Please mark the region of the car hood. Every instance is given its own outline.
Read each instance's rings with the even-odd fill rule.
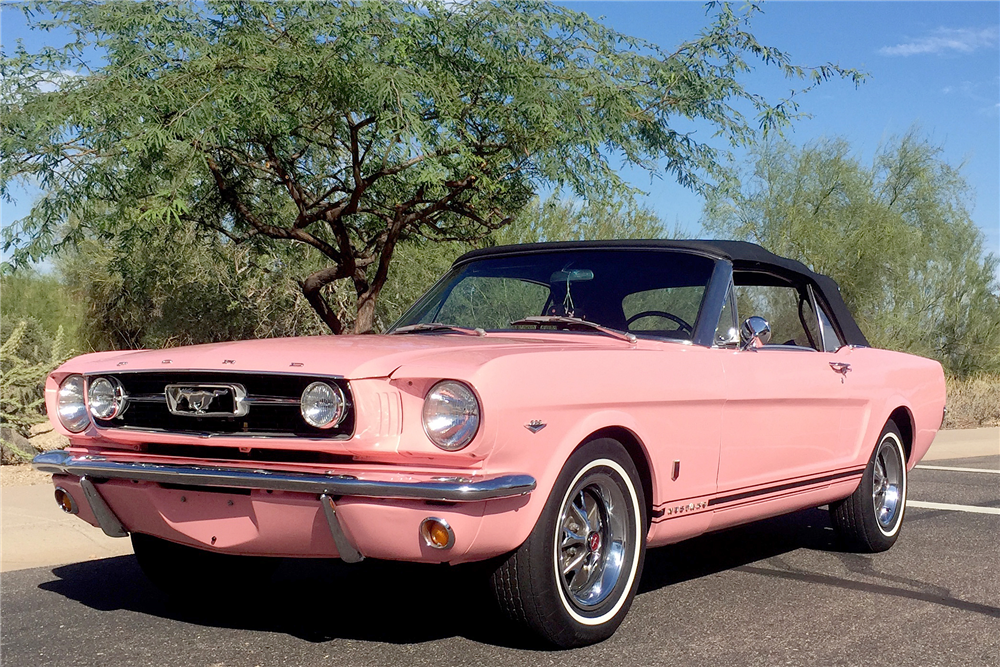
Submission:
[[[428,361],[436,357],[449,366],[462,365],[477,366],[503,355],[564,349],[628,347],[629,343],[596,334],[537,334],[531,332],[514,335],[490,334],[483,336],[429,333],[398,335],[368,335],[322,336],[228,342],[157,350],[122,351],[95,353],[75,358],[60,368],[61,373],[152,372],[199,370],[214,370],[238,372],[275,372],[342,376],[349,379],[388,377],[403,364]]]

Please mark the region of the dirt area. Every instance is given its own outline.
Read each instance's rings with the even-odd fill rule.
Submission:
[[[51,475],[36,471],[27,464],[19,464],[17,465],[8,465],[0,466],[0,486],[25,486],[43,484],[48,484],[51,479]]]
[[[15,434],[18,448],[30,456],[41,452],[63,448],[70,443],[67,438],[55,432],[48,423],[32,426],[30,433],[31,437],[27,439]],[[49,483],[51,475],[34,471],[26,461],[19,463],[0,465],[0,486],[23,486]]]
[[[48,423],[44,423],[36,425],[31,428],[31,436],[29,440],[30,444],[39,452],[48,451],[55,449],[61,449],[69,445],[69,439],[57,433],[54,430]]]

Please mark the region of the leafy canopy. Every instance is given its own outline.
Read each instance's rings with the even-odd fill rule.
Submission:
[[[345,317],[325,299],[331,284],[347,280],[356,296],[353,331],[369,332],[397,243],[408,238],[473,241],[506,224],[541,185],[562,187],[586,200],[629,197],[632,191],[612,166],[619,163],[668,173],[689,187],[702,188],[721,176],[720,157],[727,150],[787,124],[797,113],[794,97],[773,103],[745,88],[739,79],[758,61],[810,86],[832,77],[862,78],[858,72],[829,65],[805,69],[795,66],[782,51],[760,44],[746,27],[754,5],[740,15],[724,4],[709,4],[711,23],[700,35],[671,52],[613,31],[583,14],[545,3],[500,0],[462,4],[422,0],[411,2],[37,2],[24,6],[37,27],[69,29],[75,38],[63,48],[28,53],[20,47],[2,59],[0,192],[7,197],[12,180],[28,178],[46,191],[27,217],[5,231],[4,244],[16,264],[41,259],[65,244],[123,234],[141,251],[144,223],[167,227],[192,223],[230,242],[268,251],[276,242],[293,241],[317,252],[324,264],[301,279],[303,294],[331,331],[343,332]],[[718,143],[675,129],[678,121],[703,121],[716,130]]]

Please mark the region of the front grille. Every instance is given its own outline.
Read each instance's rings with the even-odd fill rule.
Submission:
[[[307,375],[229,373],[228,372],[109,373],[100,375],[120,382],[128,399],[125,410],[119,416],[109,420],[94,419],[98,427],[109,429],[126,428],[194,434],[239,434],[335,438],[349,438],[353,433],[355,420],[352,400],[348,383],[342,379]],[[241,385],[246,391],[246,402],[249,407],[245,415],[201,416],[173,414],[168,408],[165,387],[175,385]],[[316,380],[338,385],[344,394],[346,403],[344,420],[337,426],[326,430],[312,427],[302,418],[298,402],[303,390]],[[213,405],[212,411],[233,412],[233,399],[223,394]],[[88,378],[92,382],[97,375]]]

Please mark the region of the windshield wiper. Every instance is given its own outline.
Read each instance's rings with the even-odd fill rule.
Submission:
[[[607,335],[620,340],[634,343],[638,340],[634,334],[628,333],[605,327],[601,325],[575,317],[561,316],[531,316],[511,322],[511,325],[535,325],[538,330],[544,325],[565,325],[569,328],[575,327],[587,329]]]
[[[389,332],[389,335],[427,332],[442,331],[447,331],[466,335],[485,336],[487,332],[480,328],[470,328],[435,322],[429,323],[421,323],[399,327]]]

